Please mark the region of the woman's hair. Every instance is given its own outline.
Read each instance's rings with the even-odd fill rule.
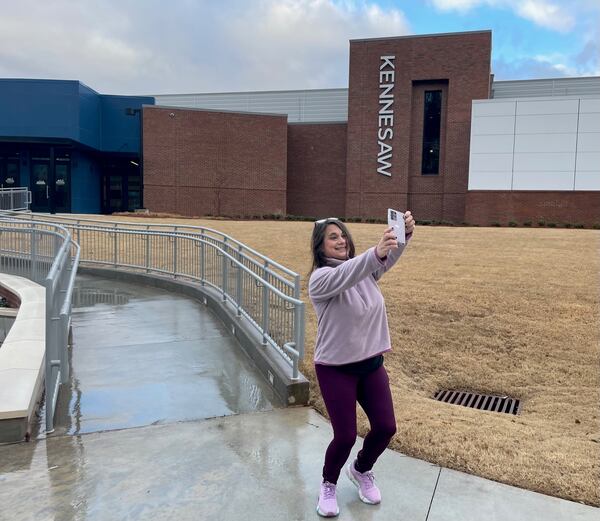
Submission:
[[[337,226],[341,231],[346,240],[348,251],[348,258],[353,258],[355,255],[355,246],[350,233],[345,224],[337,219],[332,218],[321,220],[316,222],[313,231],[311,240],[312,266],[309,274],[315,270],[327,264],[325,255],[323,251],[323,245],[325,238],[325,233],[328,225],[333,224]]]

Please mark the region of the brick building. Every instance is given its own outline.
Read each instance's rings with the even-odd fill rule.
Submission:
[[[600,77],[510,81],[495,81],[491,72],[492,31],[352,40],[350,44],[348,88],[299,91],[278,91],[164,95],[141,97],[101,95],[77,81],[0,79],[0,188],[28,186],[33,195],[33,211],[96,213],[139,209],[193,216],[207,215],[241,217],[284,215],[384,218],[388,207],[411,210],[417,219],[478,224],[540,222],[600,224]]]
[[[492,31],[351,40],[348,89],[168,95],[155,96],[158,107],[144,108],[144,195],[148,209],[196,215],[250,216],[272,214],[374,218],[383,218],[388,207],[411,209],[417,219],[479,224],[537,221],[600,224],[600,78],[573,78],[496,82],[491,73]],[[157,125],[157,118],[171,110],[174,115],[168,125]]]

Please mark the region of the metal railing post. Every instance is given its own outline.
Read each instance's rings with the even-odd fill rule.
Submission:
[[[178,237],[176,234],[173,239],[173,277],[177,279],[177,265],[178,245]]]
[[[237,289],[236,293],[237,309],[237,316],[240,317],[241,315],[242,302],[243,296],[242,292],[243,288],[242,269],[237,265]],[[238,252],[240,255],[238,255],[238,261],[241,262],[241,256],[242,247],[241,244],[238,248]]]
[[[60,332],[60,341],[59,345],[60,353],[60,364],[61,384],[67,384],[69,381],[70,369],[68,359],[68,314],[60,313],[60,322],[59,326]]]
[[[45,303],[46,309],[45,340],[46,344],[45,349],[45,383],[46,405],[46,432],[53,432],[53,419],[54,413],[52,405],[54,401],[53,366],[54,354],[52,308],[53,301],[52,286],[52,279],[46,279],[43,284],[45,288]]]
[[[146,272],[149,273],[150,269],[150,249],[151,239],[152,235],[149,232],[149,226],[146,226],[146,243],[145,260],[145,264]]]
[[[200,249],[201,259],[200,257],[201,269],[201,285],[205,287],[205,239],[204,235],[201,235]]]
[[[36,234],[38,229],[34,226],[31,233],[31,244],[30,248],[31,256],[31,277],[33,281],[37,281],[37,239]]]
[[[225,302],[227,299],[227,292],[226,292],[228,277],[228,259],[224,253],[222,256],[223,261],[222,272],[222,300]],[[226,246],[226,242],[223,249],[225,250]]]
[[[266,284],[263,284],[263,294],[262,311],[263,315],[262,326],[262,344],[265,345],[267,344],[267,333],[269,326],[269,289]],[[268,267],[268,263],[266,260],[263,267],[263,280],[267,282]]]
[[[304,358],[305,327],[304,318],[304,303],[295,304],[294,311],[294,338],[295,344],[299,354],[299,358],[302,359]]]
[[[117,230],[117,225],[115,222],[113,229],[114,236],[113,241],[113,250],[114,248],[113,255],[113,260],[114,268],[117,268],[118,256],[118,251]]]

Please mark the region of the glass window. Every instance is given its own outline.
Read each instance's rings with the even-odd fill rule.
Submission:
[[[422,158],[422,174],[439,174],[440,139],[441,121],[442,90],[436,90],[434,91],[425,91],[424,96],[424,112],[423,135]]]

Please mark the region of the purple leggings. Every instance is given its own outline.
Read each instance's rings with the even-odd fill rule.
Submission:
[[[388,376],[383,366],[365,375],[360,376],[346,373],[333,366],[316,364],[315,368],[321,391],[333,427],[334,437],[326,451],[322,479],[335,484],[343,467],[349,456],[357,437],[356,402],[360,404],[369,419],[371,429],[365,438],[362,449],[358,453],[356,467],[361,473],[371,470],[376,461],[386,448],[396,431],[396,424]]]

